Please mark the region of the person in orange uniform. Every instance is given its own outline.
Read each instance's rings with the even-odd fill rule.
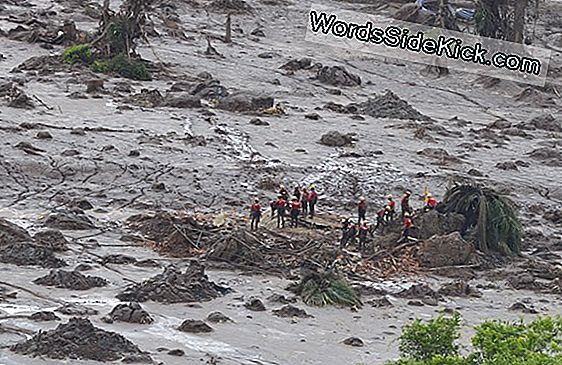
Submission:
[[[435,209],[437,207],[438,203],[437,199],[430,194],[428,194],[428,197],[427,202],[424,208],[425,211],[427,211]]]
[[[301,205],[302,213],[305,218],[308,213],[308,202],[310,194],[307,189],[306,187],[303,187],[301,194]]]
[[[412,193],[408,190],[409,191],[406,191],[400,202],[401,208],[401,214],[403,219],[405,215],[405,213],[407,213],[412,214],[412,207],[410,206],[410,202],[409,200]]]
[[[281,194],[280,193],[276,202],[277,214],[277,227],[280,228],[284,227],[285,223],[285,218],[287,205],[287,201],[285,200]]]
[[[390,221],[394,220],[394,218],[396,211],[396,203],[393,199],[393,196],[390,194],[386,197],[388,201],[387,206],[391,208],[390,209],[388,213],[388,220]]]
[[[365,197],[361,196],[357,205],[358,211],[358,222],[360,223],[366,219],[367,203]]]
[[[258,198],[254,199],[254,204],[251,205],[251,214],[250,212],[251,218],[251,230],[257,230],[261,217],[262,212],[261,211],[262,207],[261,206]]]
[[[411,230],[413,227],[413,223],[411,218],[410,213],[405,213],[404,218],[404,227],[401,239],[397,242],[400,243],[406,241],[410,239],[410,234]]]
[[[360,225],[358,234],[359,242],[359,250],[362,251],[366,248],[366,245],[367,237],[370,232],[370,228],[368,224],[369,223],[366,219]]]
[[[301,205],[299,199],[295,196],[292,197],[290,216],[291,216],[291,226],[296,228],[298,225],[298,218],[300,213]]]
[[[316,186],[314,185],[313,184],[310,188],[309,201],[308,199],[309,205],[309,214],[311,218],[314,218],[315,211],[315,207],[318,199],[318,194],[316,190]]]

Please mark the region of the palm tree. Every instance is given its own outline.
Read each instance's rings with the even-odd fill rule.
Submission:
[[[508,198],[499,194],[492,189],[466,184],[456,184],[447,191],[442,206],[438,209],[443,212],[453,212],[463,214],[466,220],[465,228],[475,228],[477,232],[477,248],[483,252],[496,251],[508,255],[519,254],[521,250],[522,227],[513,202]]]
[[[302,297],[305,304],[312,306],[317,306],[336,305],[343,306],[358,307],[362,305],[360,298],[355,291],[346,280],[330,270],[322,272],[310,272],[303,276],[300,282],[291,285],[288,289],[293,292]]]

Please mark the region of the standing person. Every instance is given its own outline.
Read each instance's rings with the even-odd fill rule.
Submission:
[[[413,223],[410,216],[410,213],[405,213],[404,218],[404,227],[403,231],[402,236],[398,242],[399,243],[406,241],[410,239],[410,232],[413,226]]]
[[[340,247],[342,248],[346,247],[348,240],[348,233],[350,229],[350,219],[348,218],[343,218],[341,223],[342,223],[341,229],[342,233],[342,236],[340,242]]]
[[[301,201],[302,213],[305,218],[308,214],[308,202],[310,193],[308,191],[306,187],[303,187],[301,197]]]
[[[314,218],[315,211],[315,207],[317,202],[318,196],[316,189],[316,187],[313,183],[310,188],[309,201],[308,199],[309,205],[309,214],[311,218]]]
[[[273,219],[274,215],[275,217],[275,213],[277,210],[277,202],[274,198],[273,200],[271,200],[269,204],[271,209],[271,218]]]
[[[363,251],[366,247],[367,236],[370,230],[368,223],[370,223],[366,220],[364,220],[362,224],[360,224],[358,236],[359,240],[359,251]]]
[[[296,184],[294,188],[293,195],[295,197],[300,201],[301,197],[301,190],[299,184]]]
[[[281,195],[284,200],[287,201],[288,201],[289,197],[289,192],[285,186],[286,185],[280,185],[279,195]]]
[[[287,202],[283,197],[281,194],[278,197],[276,204],[277,210],[277,227],[280,228],[284,228],[285,224],[285,218]]]
[[[363,220],[367,219],[366,218],[367,205],[365,197],[361,196],[357,205],[358,211],[358,221],[360,224]]]
[[[384,228],[387,224],[385,219],[390,208],[387,205],[380,210],[377,214],[376,224],[373,230],[374,231],[376,232],[379,227],[381,227],[381,234],[385,233],[384,232]]]
[[[412,193],[408,190],[409,191],[406,191],[400,202],[401,208],[401,215],[403,219],[405,215],[405,213],[407,213],[412,214],[412,208],[411,208],[409,200]]]
[[[386,197],[388,201],[387,206],[391,208],[390,209],[388,213],[388,217],[390,221],[393,221],[395,216],[396,210],[396,204],[394,200],[393,201],[393,196],[390,194]]]
[[[292,199],[290,215],[291,215],[291,226],[296,228],[298,225],[298,219],[300,212],[301,204],[296,196],[293,196]]]
[[[258,198],[255,198],[254,203],[251,207],[251,230],[255,230],[257,231],[259,223],[261,219],[261,214],[262,214],[261,210],[262,208],[261,206]]]

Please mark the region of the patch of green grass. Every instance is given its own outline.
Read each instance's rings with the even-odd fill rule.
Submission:
[[[73,64],[80,63],[90,65],[94,60],[94,56],[91,47],[87,44],[77,44],[79,45],[74,45],[66,48],[63,52],[63,61],[66,63]]]
[[[94,72],[105,73],[109,73],[114,72],[123,77],[135,80],[145,81],[149,81],[152,79],[150,74],[145,65],[140,61],[128,58],[124,55],[120,54],[109,60],[98,60],[93,63],[92,68]]]

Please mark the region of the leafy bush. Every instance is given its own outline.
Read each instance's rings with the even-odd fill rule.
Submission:
[[[73,64],[77,63],[90,64],[94,61],[94,57],[91,49],[88,44],[81,44],[68,47],[63,51],[63,61],[66,63]]]
[[[453,356],[458,355],[459,346],[454,343],[459,337],[460,315],[456,312],[452,318],[447,318],[441,315],[431,320],[424,324],[418,319],[414,320],[411,324],[404,326],[400,341],[399,349],[402,355],[410,359],[423,361],[432,359],[438,356]]]
[[[92,68],[95,72],[106,73],[114,72],[117,73],[123,77],[136,80],[147,81],[151,80],[151,76],[146,67],[141,61],[130,59],[123,54],[119,54],[111,59],[102,61],[98,60],[93,63]]]
[[[488,321],[479,326],[475,327],[476,333],[472,340],[474,351],[466,356],[460,356],[455,341],[459,338],[458,334],[460,321],[460,317],[456,313],[453,318],[447,319],[441,316],[422,324],[418,319],[405,327],[400,338],[400,351],[403,357],[396,361],[390,362],[386,365],[562,365],[562,318],[558,316],[554,318],[550,317],[539,318],[528,324],[521,322],[512,323],[503,321]]]

